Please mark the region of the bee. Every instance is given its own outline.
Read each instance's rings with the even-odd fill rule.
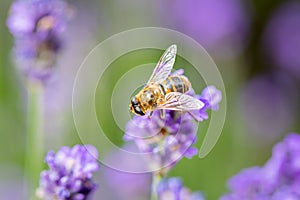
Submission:
[[[171,110],[184,111],[188,112],[191,110],[196,110],[201,109],[204,105],[204,103],[197,99],[184,93],[190,90],[191,84],[185,76],[177,75],[170,75],[173,66],[175,62],[177,47],[176,45],[171,45],[164,53],[161,57],[156,66],[150,78],[144,88],[136,95],[131,98],[129,107],[132,113],[141,116],[145,115],[150,110],[150,118],[154,110]]]

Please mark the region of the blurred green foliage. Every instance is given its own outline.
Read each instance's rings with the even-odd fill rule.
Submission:
[[[0,147],[1,145],[0,163],[13,162],[13,163],[22,164],[24,157],[23,157],[25,133],[24,134],[25,127],[26,115],[24,106],[26,101],[20,79],[16,72],[11,59],[11,49],[13,44],[12,37],[9,33],[6,27],[6,19],[11,1],[3,0],[5,1],[1,1],[0,12],[0,38],[1,43],[0,48]]]

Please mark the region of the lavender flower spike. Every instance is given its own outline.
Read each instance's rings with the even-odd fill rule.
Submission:
[[[150,171],[155,171],[164,176],[172,166],[173,167],[183,156],[190,158],[197,154],[197,149],[191,146],[196,142],[196,135],[197,131],[196,126],[189,114],[168,110],[163,120],[160,116],[160,111],[155,111],[150,120],[149,116],[135,117],[127,123],[126,130],[126,135],[123,137],[127,140],[133,140],[136,144],[141,152],[146,153],[148,166]]]
[[[51,73],[53,67],[57,59],[58,54],[62,48],[63,42],[62,35],[65,30],[70,17],[70,10],[68,4],[61,0],[35,0],[21,1],[22,0],[13,2],[10,10],[10,14],[7,20],[7,26],[15,39],[14,54],[16,63],[20,69],[28,78],[43,79],[47,78]]]
[[[125,140],[133,140],[136,144],[141,152],[145,153],[149,164],[149,170],[154,171],[161,175],[165,175],[169,170],[172,167],[183,157],[190,158],[197,154],[197,149],[191,146],[196,142],[197,134],[197,127],[192,116],[187,112],[183,112],[170,110],[166,110],[164,117],[161,117],[159,110],[154,112],[150,119],[147,115],[143,116],[135,116],[132,120],[127,123],[126,129],[126,133],[124,137]],[[186,94],[197,98],[205,104],[204,108],[193,111],[193,115],[201,121],[208,118],[206,111],[209,109],[217,109],[219,103],[221,99],[221,92],[213,86],[210,86],[204,90],[202,95],[195,95],[193,89],[186,93]]]
[[[86,200],[91,193],[97,186],[92,180],[92,173],[98,170],[99,166],[97,161],[98,153],[95,147],[88,145],[84,146],[80,145],[76,145],[72,148],[66,147],[62,147],[56,154],[51,150],[46,157],[45,162],[49,165],[49,170],[46,170],[41,173],[40,182],[40,186],[37,190],[36,193],[39,198],[46,200],[58,199],[59,200]]]
[[[157,190],[158,200],[205,200],[203,196],[200,192],[191,193],[190,190],[184,187],[182,182],[181,179],[177,178],[164,178],[166,179],[162,179],[157,186]]]
[[[238,200],[242,199],[249,200],[283,200],[287,199],[292,200],[296,200],[300,199],[300,134],[292,133],[287,135],[285,139],[274,147],[271,159],[262,167],[255,167],[244,170],[230,179],[228,185],[231,191],[230,193],[221,197],[220,200]]]

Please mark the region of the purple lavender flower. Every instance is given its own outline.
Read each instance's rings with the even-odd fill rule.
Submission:
[[[237,53],[241,49],[242,49],[245,42],[246,35],[249,28],[249,18],[241,0],[188,0],[186,1],[177,0],[173,1],[166,1],[167,10],[171,10],[171,13],[166,15],[165,9],[162,11],[164,19],[167,18],[169,24],[173,25],[178,30],[189,35],[197,40],[202,45],[213,53],[216,53],[221,56],[226,56]]]
[[[300,77],[300,58],[298,53],[300,46],[300,3],[297,1],[293,1],[285,3],[276,10],[267,26],[263,36],[263,39],[265,51],[272,60],[276,66],[283,68],[288,70],[299,77]]]
[[[159,110],[154,112],[151,118],[146,115],[140,117],[136,116],[130,121],[128,123],[126,127],[126,133],[124,137],[125,140],[134,140],[140,151],[148,154],[150,169],[154,171],[161,170],[157,172],[163,175],[183,157],[190,158],[197,154],[197,149],[191,146],[196,142],[197,127],[193,120],[193,118],[189,113],[169,110],[166,110],[165,117],[162,118]],[[209,86],[204,90],[203,94],[199,96],[195,95],[192,88],[187,94],[198,98],[205,103],[205,107],[200,110],[191,112],[195,117],[201,121],[208,118],[207,109],[217,109],[217,106],[221,99],[221,93],[213,86]]]
[[[238,200],[243,199],[248,200],[270,200],[289,199],[293,200],[300,199],[300,135],[295,133],[291,133],[280,143],[274,147],[271,159],[262,167],[255,167],[244,170],[230,179],[228,183],[231,193],[227,194],[220,198],[220,200]]]
[[[203,195],[199,192],[191,193],[189,189],[183,186],[183,184],[180,178],[165,178],[160,181],[157,186],[157,190],[158,200],[204,200],[204,199]]]
[[[29,0],[27,1],[16,1],[12,4],[9,17],[8,16],[7,25],[10,31],[13,35],[15,39],[14,51],[18,67],[30,78],[44,79],[49,76],[53,66],[54,66],[58,55],[62,47],[62,34],[66,28],[67,23],[70,17],[70,10],[65,2],[61,0]]]
[[[201,95],[197,96],[201,101],[205,103],[205,107],[201,108],[199,113],[196,113],[197,119],[198,121],[202,121],[208,119],[208,117],[207,110],[211,109],[212,110],[217,111],[219,107],[219,103],[221,102],[222,98],[222,93],[214,86],[208,86],[203,90]]]
[[[46,170],[41,173],[40,182],[40,186],[37,190],[37,196],[42,199],[51,200],[49,199],[70,200],[86,200],[90,194],[97,186],[92,180],[92,173],[98,170],[99,166],[97,161],[98,153],[95,147],[88,145],[84,146],[80,145],[76,145],[72,148],[66,147],[62,147],[56,154],[51,150],[46,157],[45,161],[49,166],[49,170]]]
[[[144,153],[149,153],[149,162],[151,170],[157,170],[166,167],[165,170],[173,165],[183,156],[190,158],[197,153],[197,149],[191,146],[195,143],[196,139],[196,126],[193,122],[190,116],[186,113],[182,113],[174,111],[167,111],[164,120],[160,116],[160,111],[155,111],[152,116],[150,120],[149,116],[135,117],[127,124],[126,128],[126,132],[125,139],[130,140],[134,140],[139,149]],[[164,171],[159,173],[165,173]]]

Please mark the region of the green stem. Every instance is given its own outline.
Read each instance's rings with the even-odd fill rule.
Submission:
[[[151,200],[158,200],[157,191],[157,186],[161,179],[162,179],[161,175],[158,174],[154,172],[153,174],[152,181],[152,185],[151,196]]]
[[[43,86],[41,82],[37,80],[30,80],[28,84],[28,109],[27,128],[26,159],[26,174],[29,181],[29,188],[31,199],[35,199],[35,189],[37,188],[39,180],[39,175],[42,169],[43,165],[43,109],[44,111],[43,104]]]

